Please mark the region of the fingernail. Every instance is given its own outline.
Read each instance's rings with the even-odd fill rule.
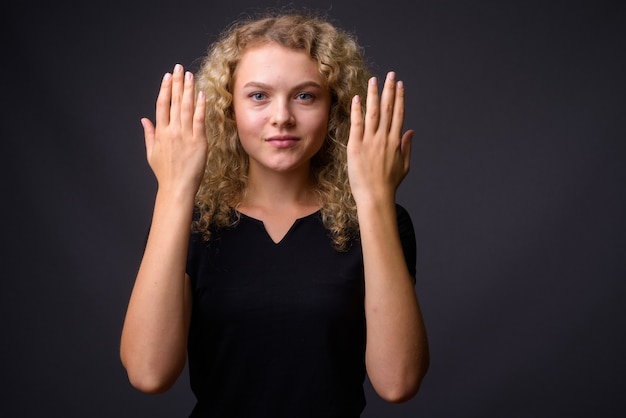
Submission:
[[[185,80],[189,81],[189,79],[190,81],[192,76],[191,72],[187,71],[185,74]]]
[[[376,77],[371,77],[369,81],[370,85],[375,86],[377,83],[377,81]]]
[[[404,88],[404,84],[403,81],[398,81],[397,86],[398,89],[402,89]]]
[[[182,70],[182,66],[180,64],[176,64],[174,68],[174,72],[180,72]]]
[[[171,74],[169,73],[165,73],[163,79],[165,81],[169,80],[171,78]]]
[[[396,76],[395,72],[392,71],[387,74],[387,76],[388,80],[392,80],[391,81],[395,80]]]

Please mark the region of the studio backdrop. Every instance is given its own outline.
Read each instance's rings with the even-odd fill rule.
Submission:
[[[394,69],[407,88],[406,129],[415,129],[411,171],[396,196],[413,218],[418,244],[417,289],[430,339],[431,367],[416,398],[401,405],[385,404],[366,383],[368,405],[363,417],[486,418],[623,417],[626,411],[623,393],[626,370],[626,193],[625,146],[626,12],[622,2],[506,1],[376,1],[344,2],[325,0],[290,3],[324,12],[342,28],[355,33],[376,76]],[[286,1],[195,1],[59,2],[14,1],[3,7],[2,109],[0,126],[2,157],[2,278],[0,282],[1,384],[0,417],[187,417],[194,404],[186,372],[168,394],[147,396],[131,388],[119,359],[119,338],[126,307],[148,231],[156,185],[146,161],[140,117],[152,117],[161,76],[179,62],[192,71],[218,33],[234,19]]]

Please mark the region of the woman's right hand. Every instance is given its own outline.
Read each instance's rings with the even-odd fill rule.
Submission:
[[[148,162],[157,179],[159,190],[169,192],[196,193],[198,189],[204,173],[206,162],[207,141],[205,127],[205,108],[206,104],[203,92],[199,92],[194,100],[194,78],[191,72],[184,72],[182,65],[177,64],[172,74],[168,73],[164,75],[156,105],[156,126],[147,118],[142,118],[141,122],[144,129],[145,142]]]

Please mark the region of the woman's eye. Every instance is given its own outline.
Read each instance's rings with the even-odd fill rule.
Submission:
[[[315,97],[310,93],[303,92],[297,94],[297,98],[300,100],[311,100]]]
[[[253,93],[249,96],[254,100],[255,100],[259,101],[265,99],[265,94],[258,92],[254,93]]]

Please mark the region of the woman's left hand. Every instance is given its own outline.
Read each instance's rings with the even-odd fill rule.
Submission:
[[[348,170],[351,189],[357,205],[361,202],[384,201],[395,201],[395,193],[398,187],[409,171],[412,138],[414,131],[410,130],[403,134],[405,89],[402,81],[396,81],[396,73],[388,72],[380,99],[379,98],[377,79],[373,77],[369,80],[367,93],[365,118],[361,110],[361,100],[359,96],[353,97],[351,112],[351,127],[347,148]]]
[[[369,79],[365,116],[362,115],[360,97],[355,97],[352,102],[351,117],[351,128],[347,147],[349,180],[354,198],[356,202],[364,269],[366,333],[367,337],[365,358],[368,376],[375,390],[382,398],[392,402],[402,402],[414,396],[428,367],[428,347],[425,329],[419,307],[413,281],[408,269],[401,240],[395,204],[395,195],[397,188],[408,173],[413,130],[402,133],[405,93],[403,83],[396,81],[395,73],[389,72],[379,97],[376,78]]]

